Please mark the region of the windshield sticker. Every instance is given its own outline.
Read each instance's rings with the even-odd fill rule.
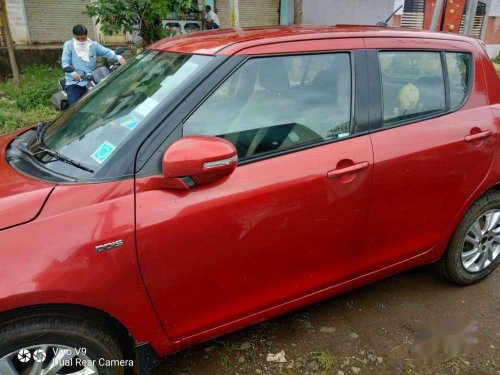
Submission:
[[[104,141],[99,147],[91,156],[96,162],[100,164],[104,162],[116,148],[116,146],[107,141]]]
[[[146,100],[136,107],[134,111],[143,117],[146,117],[159,103],[159,102],[151,98],[146,99]]]
[[[128,129],[133,130],[136,128],[140,121],[140,120],[130,115],[127,115],[119,119],[119,125],[120,125]]]

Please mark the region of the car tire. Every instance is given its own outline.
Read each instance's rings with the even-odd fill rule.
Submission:
[[[71,373],[83,370],[86,365],[89,372],[101,375],[122,375],[129,372],[126,366],[118,365],[108,366],[111,360],[124,360],[123,350],[117,337],[102,324],[101,326],[93,321],[59,312],[49,312],[42,309],[42,313],[35,311],[19,315],[14,314],[4,320],[0,318],[0,374],[8,373],[10,375],[38,374],[52,366],[62,363],[64,350],[67,354],[69,349],[76,349],[72,354],[68,354],[66,358],[72,357],[71,365],[65,367],[56,373]],[[43,350],[44,355],[36,351]],[[33,366],[38,366],[36,371]],[[59,348],[60,353],[56,354]]]
[[[496,220],[500,220],[500,192],[498,191],[489,191],[477,200],[474,203],[468,210],[461,221],[452,238],[445,253],[439,263],[439,268],[447,279],[459,285],[470,285],[478,282],[484,278],[489,274],[498,266],[500,259],[500,221],[491,224]],[[496,240],[493,230],[498,233],[498,243]],[[477,223],[480,228],[482,233],[478,233]],[[475,240],[479,244],[476,251]],[[488,217],[492,218],[488,226]],[[495,245],[498,245],[498,250],[491,250],[496,249]],[[474,258],[479,255],[478,259],[474,261]],[[487,230],[493,224],[494,227]],[[481,268],[482,261],[485,262]]]

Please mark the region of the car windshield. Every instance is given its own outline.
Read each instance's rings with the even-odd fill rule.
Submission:
[[[171,53],[148,50],[138,55],[120,72],[107,83],[97,87],[82,100],[78,102],[59,117],[45,131],[43,141],[48,148],[95,171],[100,169],[114,152],[124,144],[145,121],[153,110],[163,101],[185,80],[206,65],[212,57],[208,56]],[[73,167],[64,164],[64,169]]]

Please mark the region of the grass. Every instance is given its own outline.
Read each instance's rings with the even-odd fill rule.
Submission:
[[[310,352],[310,359],[316,361],[318,364],[319,370],[327,372],[332,368],[335,363],[336,359],[336,358],[331,355],[328,351],[318,351],[314,352]]]
[[[62,74],[61,69],[44,66],[32,66],[24,70],[22,74],[22,88],[18,89],[15,85],[13,79],[8,80],[0,83],[0,134],[7,133],[31,124],[38,121],[47,121],[55,118],[57,112],[52,109],[50,99],[52,94],[58,91],[57,80]]]
[[[422,373],[418,370],[416,366],[412,361],[411,359],[405,359],[403,363],[404,368],[403,371],[403,375],[422,375]]]
[[[500,76],[500,55],[498,55],[498,56],[492,59],[493,64],[499,76]]]
[[[234,357],[234,353],[239,350],[239,346],[237,343],[220,341],[219,343],[222,344],[222,350],[218,357],[217,362],[220,366],[227,369],[231,366],[233,362],[232,358]]]
[[[221,353],[217,361],[219,365],[220,366],[227,369],[228,368],[232,365],[232,361],[230,357],[227,353]]]
[[[445,361],[443,367],[448,370],[454,375],[459,375],[463,374],[464,368],[465,367],[470,363],[463,358],[458,356],[453,356]]]

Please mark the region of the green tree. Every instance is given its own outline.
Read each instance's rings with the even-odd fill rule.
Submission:
[[[121,32],[127,32],[132,33],[136,25],[140,26],[139,33],[145,44],[149,44],[166,36],[161,20],[167,17],[170,12],[174,11],[181,15],[188,11],[192,8],[192,0],[97,0],[87,7],[87,14],[92,17],[97,17],[97,22],[101,23],[101,30],[108,35]]]

